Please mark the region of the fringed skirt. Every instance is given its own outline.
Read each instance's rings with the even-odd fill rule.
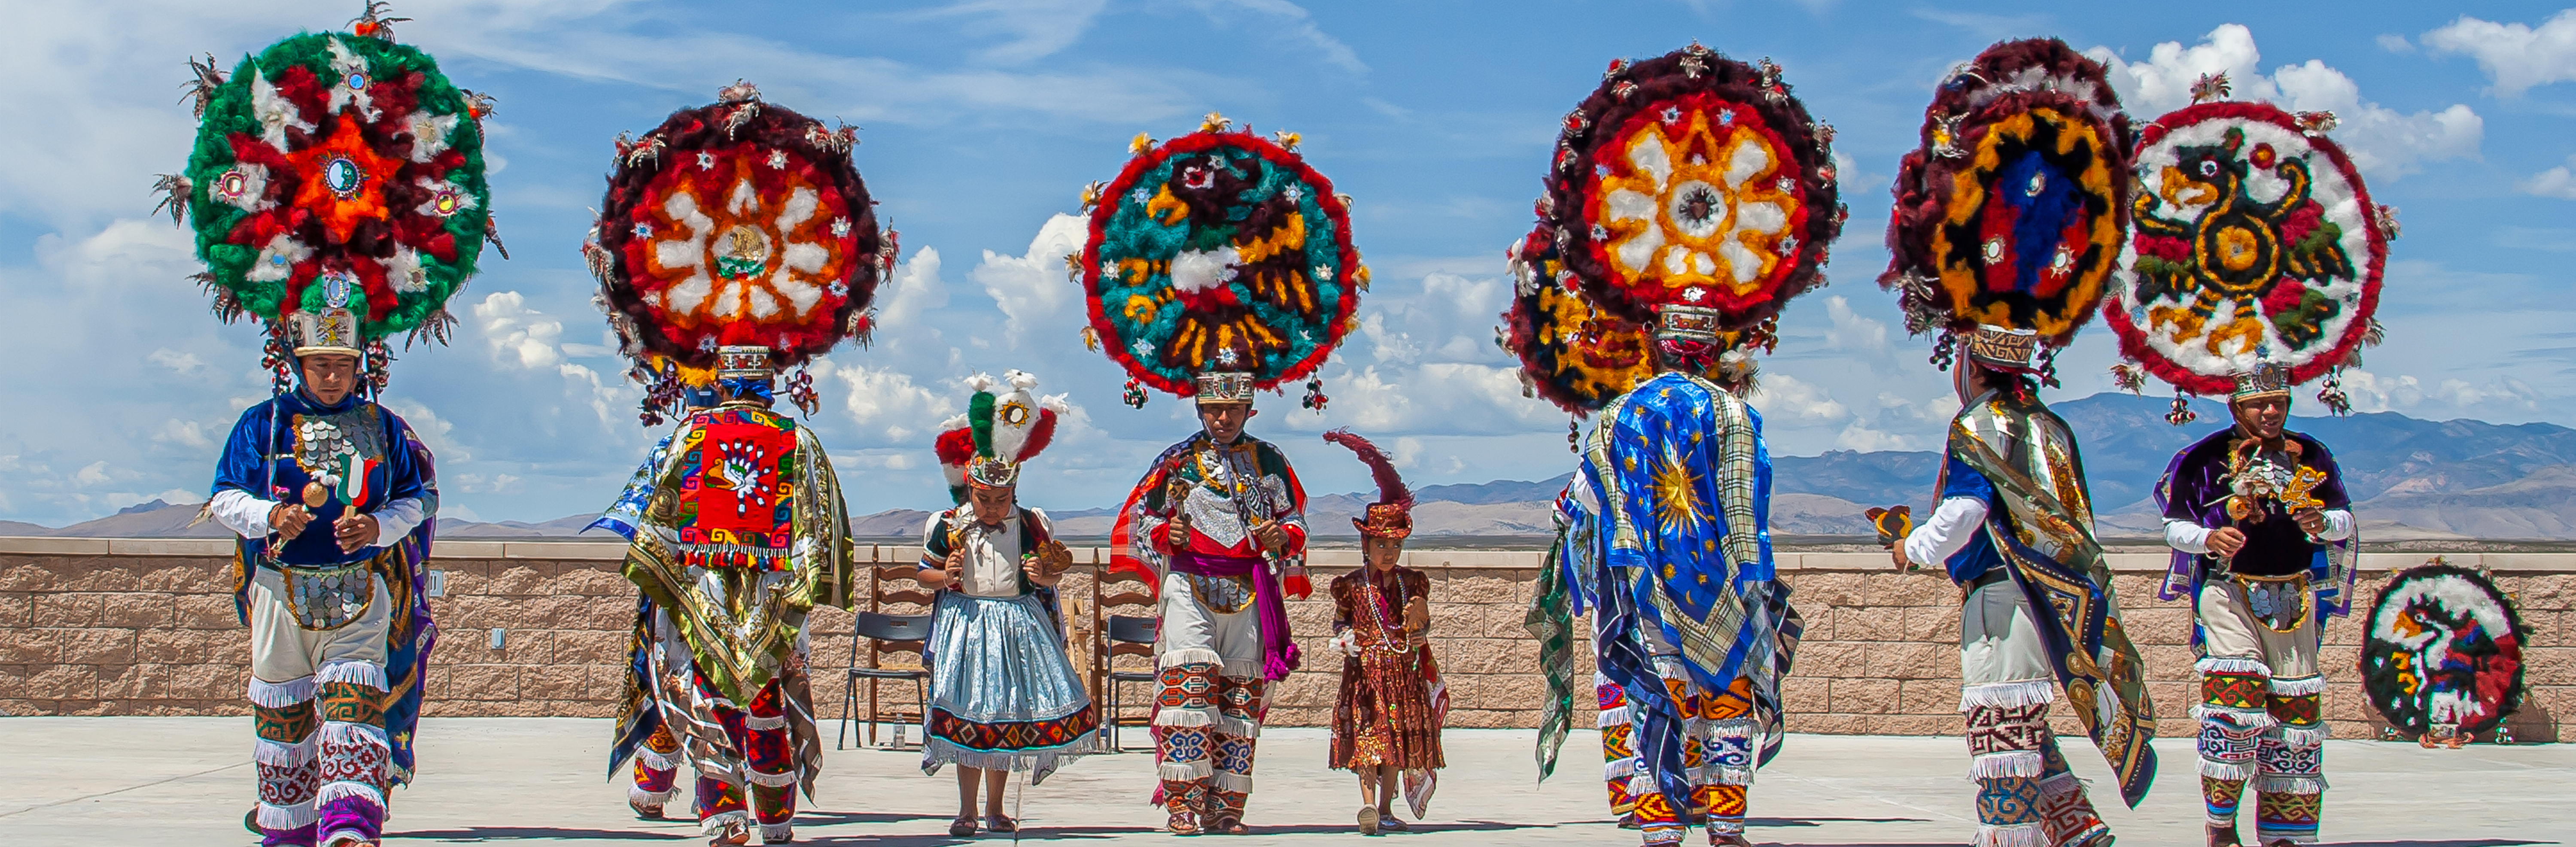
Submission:
[[[1094,751],[1098,717],[1068,657],[1053,620],[1034,595],[995,599],[946,590],[939,595],[924,658],[931,673],[930,704],[924,719],[924,773],[934,773],[947,762],[980,769],[1032,771],[1032,782],[1041,782],[1066,759]]]

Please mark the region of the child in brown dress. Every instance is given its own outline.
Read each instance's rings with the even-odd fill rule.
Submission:
[[[1439,736],[1448,701],[1429,647],[1428,577],[1400,565],[1404,539],[1411,533],[1411,496],[1385,455],[1365,440],[1344,430],[1326,434],[1326,440],[1351,448],[1371,468],[1381,495],[1355,523],[1362,536],[1363,566],[1334,580],[1329,587],[1336,609],[1334,646],[1346,656],[1334,714],[1330,766],[1358,774],[1363,805],[1357,819],[1362,834],[1409,829],[1390,808],[1400,785],[1415,819],[1423,817],[1436,782],[1435,770],[1444,766]]]

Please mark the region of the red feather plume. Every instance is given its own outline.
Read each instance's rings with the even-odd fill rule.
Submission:
[[[1057,422],[1057,415],[1053,409],[1040,407],[1038,421],[1031,427],[1025,442],[1014,461],[1026,461],[1035,457],[1050,444]]]
[[[1387,455],[1370,442],[1344,428],[1325,433],[1323,437],[1326,441],[1344,446],[1353,451],[1359,459],[1370,466],[1375,484],[1379,491],[1379,502],[1407,506],[1412,505],[1413,497]]]
[[[963,466],[975,457],[975,447],[971,428],[962,427],[941,433],[935,440],[935,451],[942,465]]]

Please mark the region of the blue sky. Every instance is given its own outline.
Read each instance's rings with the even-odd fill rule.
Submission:
[[[493,206],[514,259],[494,256],[451,309],[466,321],[452,348],[412,351],[398,366],[389,400],[438,447],[449,515],[544,520],[604,504],[647,444],[577,254],[618,131],[647,129],[739,77],[760,84],[769,101],[864,127],[856,162],[902,239],[904,264],[879,297],[883,327],[873,348],[844,348],[816,373],[826,408],[816,419],[859,512],[940,505],[931,429],[962,404],[957,380],[978,370],[1029,369],[1078,407],[1071,426],[1023,485],[1026,501],[1069,509],[1113,503],[1152,452],[1189,431],[1184,403],[1122,407],[1116,367],[1079,346],[1081,300],[1058,258],[1079,243],[1076,192],[1117,172],[1133,134],[1179,135],[1211,109],[1260,128],[1300,131],[1309,160],[1355,199],[1355,239],[1377,275],[1360,309],[1366,326],[1324,371],[1333,409],[1322,418],[1275,399],[1251,428],[1287,446],[1314,492],[1357,490],[1363,470],[1316,434],[1346,424],[1391,446],[1416,484],[1549,477],[1566,469],[1565,417],[1520,393],[1490,331],[1508,295],[1500,250],[1524,231],[1558,118],[1593,87],[1610,58],[1654,56],[1696,39],[1738,58],[1775,57],[1813,113],[1836,126],[1851,220],[1822,289],[1790,306],[1758,401],[1777,453],[1930,448],[1951,409],[1946,387],[1871,281],[1882,266],[1887,183],[1941,71],[1999,39],[2048,34],[2112,59],[2124,102],[2142,121],[2182,104],[2192,74],[2230,68],[2240,97],[2269,96],[2297,109],[2333,108],[2377,200],[2403,209],[2381,314],[2391,337],[2350,381],[2361,409],[2514,422],[2576,418],[2576,292],[2565,269],[2576,249],[2576,11],[2552,3],[2421,4],[2083,4],[1729,3],[1292,3],[1285,0],[973,0],[951,4],[426,0],[398,5],[400,39],[432,51],[457,83],[500,98],[490,126]],[[0,141],[0,287],[18,324],[0,336],[0,387],[22,400],[0,436],[0,517],[61,525],[149,499],[200,499],[217,445],[241,408],[265,395],[254,329],[207,318],[184,235],[149,213],[151,175],[179,168],[194,128],[179,91],[186,57],[211,51],[227,64],[296,29],[341,27],[357,3],[133,1],[24,8],[0,34],[0,105],[16,124]],[[2094,325],[2064,361],[2068,397],[2109,389],[2112,335]]]

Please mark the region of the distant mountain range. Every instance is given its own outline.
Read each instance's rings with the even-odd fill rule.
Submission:
[[[2470,420],[2435,422],[2384,411],[2343,417],[2294,418],[2291,427],[2321,439],[2334,451],[2368,538],[2576,539],[2576,429],[2546,423],[2499,425]],[[2206,399],[2192,403],[2201,420],[2179,428],[2165,423],[2166,399],[2107,393],[2052,405],[2077,433],[2103,535],[2160,535],[2160,522],[2148,496],[2173,453],[2228,423],[2224,404]],[[1941,455],[1930,451],[1829,452],[1819,456],[1776,456],[1771,526],[1776,535],[1869,535],[1862,512],[1870,505],[1912,504],[1919,513],[1928,507]],[[1570,479],[1575,457],[1567,455],[1568,473],[1552,479],[1424,486],[1415,490],[1417,535],[1480,538],[1545,536],[1551,532],[1550,501]],[[171,505],[155,500],[101,519],[58,529],[0,520],[0,534],[99,537],[222,536],[226,531],[210,521],[189,528],[198,504]],[[442,538],[566,537],[576,534],[595,516],[583,513],[538,523],[441,520]],[[1318,538],[1354,537],[1350,521],[1376,495],[1369,492],[1317,495],[1309,498],[1308,523]],[[854,536],[872,539],[917,539],[930,512],[892,510],[851,519]],[[1061,537],[1091,539],[1109,535],[1110,508],[1051,511]]]

